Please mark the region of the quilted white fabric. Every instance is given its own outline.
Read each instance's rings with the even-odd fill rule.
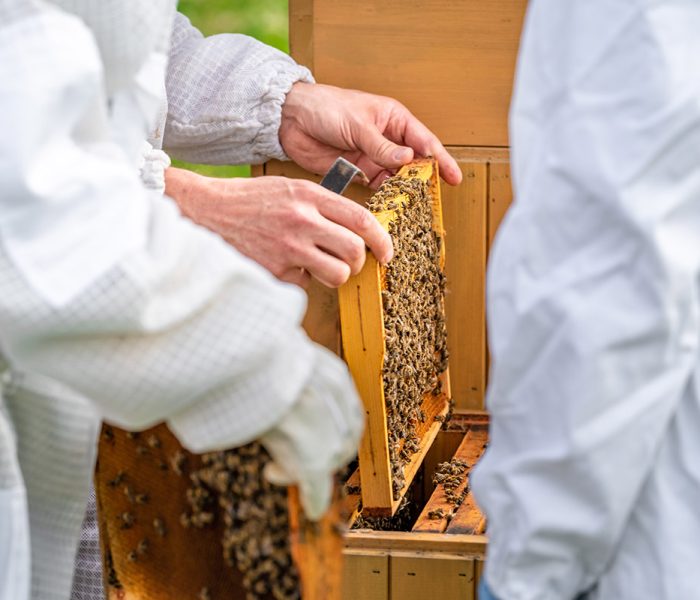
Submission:
[[[86,506],[96,452],[96,441],[100,425],[100,419],[94,407],[82,397],[64,386],[34,375],[30,377],[14,372],[10,383],[5,386],[5,399],[8,412],[17,433],[17,453],[27,492],[31,538],[31,561],[34,566],[31,581],[31,599],[65,600],[71,588],[73,566],[76,549],[73,541],[79,534]]]
[[[285,159],[278,137],[282,104],[292,85],[298,81],[314,81],[307,68],[296,64],[288,55],[246,36],[233,34],[222,34],[205,38],[182,14],[176,14],[166,82],[167,86],[168,112],[164,132],[163,147],[171,156],[196,163],[219,164],[237,164],[260,163],[271,158]]]
[[[103,600],[105,596],[103,582],[102,556],[100,546],[95,493],[91,491],[82,526],[75,562],[71,595],[71,600]]]
[[[78,16],[94,34],[105,70],[108,95],[112,95],[120,90],[131,88],[135,77],[152,53],[168,54],[171,26],[177,0],[111,0],[47,0],[52,4],[57,5],[67,12]]]
[[[102,81],[102,53],[84,22],[36,0],[4,0],[0,5],[0,126],[5,134],[0,139],[0,305],[0,361],[11,367],[0,410],[0,508],[11,511],[13,528],[2,528],[0,571],[2,600],[64,600],[70,596],[73,562],[88,495],[98,427],[103,418],[132,430],[166,420],[187,447],[199,451],[239,445],[255,438],[275,424],[306,389],[324,388],[323,374],[315,371],[317,352],[298,326],[306,303],[302,292],[283,284],[210,233],[181,218],[173,202],[139,182],[136,153],[116,135],[115,112],[139,108],[138,102],[107,102]],[[254,157],[272,144],[283,91],[303,72],[285,59],[293,75],[268,98],[248,101],[250,122],[269,125],[261,139],[239,137],[235,126],[226,139],[247,145],[241,156]],[[147,120],[116,119],[122,125],[130,123],[143,140],[148,133]],[[179,139],[205,143],[196,126]],[[8,241],[34,242],[33,252]],[[32,566],[30,575],[28,534],[31,538]]]

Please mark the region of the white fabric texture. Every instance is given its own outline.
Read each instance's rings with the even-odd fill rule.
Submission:
[[[302,291],[282,283],[209,232],[183,219],[172,201],[140,184],[136,167],[138,157],[123,141],[137,138],[131,130],[118,137],[115,126],[138,129],[142,140],[147,134],[147,119],[120,120],[140,104],[128,101],[126,114],[118,101],[107,111],[98,46],[82,21],[35,0],[10,0],[0,5],[0,71],[5,83],[0,88],[0,190],[0,361],[12,366],[12,380],[5,388],[0,414],[0,507],[12,510],[13,531],[2,530],[3,540],[13,544],[0,550],[0,579],[5,600],[25,600],[31,575],[31,600],[65,600],[70,594],[72,566],[89,489],[98,428],[101,418],[133,430],[166,420],[186,447],[197,452],[242,445],[274,427],[305,391],[326,388],[325,371],[315,369],[318,353],[299,327],[305,303]],[[25,259],[32,254],[11,244],[29,236],[43,252],[40,268]],[[92,255],[95,240],[119,249],[95,266]],[[79,283],[62,289],[63,277],[72,278],[77,271]],[[31,561],[26,538],[27,508],[30,514]],[[346,389],[346,404],[356,397],[352,389]],[[113,210],[119,201],[126,217]]]
[[[30,529],[26,491],[21,471],[18,462],[14,427],[5,404],[5,390],[10,380],[8,366],[0,354],[0,599],[5,600],[29,600],[30,588],[29,570],[31,562]]]
[[[97,3],[93,0],[47,0],[52,4],[60,6],[63,10],[79,17],[93,34],[99,49],[100,57],[104,70],[107,93],[110,97],[124,90],[131,90],[138,73],[150,56],[154,53],[164,55],[168,53],[172,19],[176,4],[175,0],[150,0],[146,3],[139,0],[101,0]]]
[[[571,600],[581,593],[598,600],[689,599],[698,598],[700,465],[700,404],[698,388],[700,232],[700,78],[696,74],[700,45],[700,3],[684,1],[534,0],[530,3],[519,59],[510,125],[516,199],[497,236],[488,271],[489,336],[492,361],[488,405],[492,415],[490,444],[472,479],[475,493],[489,520],[489,547],[485,575],[494,595],[502,600]]]
[[[299,81],[313,82],[313,78],[307,68],[296,64],[288,55],[244,35],[222,34],[205,38],[182,14],[176,14],[166,81],[167,87],[168,111],[162,147],[173,157],[196,163],[219,164],[256,164],[272,158],[286,159],[278,137],[283,102],[292,85]],[[158,147],[156,132],[153,144]]]
[[[96,443],[100,425],[98,413],[84,398],[53,381],[45,380],[35,375],[30,377],[14,372],[11,383],[5,387],[5,396],[9,414],[17,433],[17,452],[26,487],[30,520],[32,564],[31,598],[64,600],[70,593],[76,548],[72,542],[80,533],[96,455]]]
[[[161,194],[165,193],[165,172],[171,164],[170,157],[163,151],[155,148],[148,142],[144,141],[142,147],[142,152],[141,159],[138,166],[142,183],[147,188],[160,192]]]
[[[324,348],[317,348],[316,370],[324,384],[314,389],[306,389],[280,424],[259,439],[269,452],[274,461],[267,466],[266,475],[270,481],[279,485],[298,483],[304,512],[309,519],[315,521],[322,517],[330,502],[335,474],[356,455],[364,424],[364,414],[353,395],[347,395],[347,389],[354,389],[354,384],[347,370],[334,354]]]
[[[90,494],[83,522],[76,556],[71,595],[71,600],[101,600],[105,598],[104,590],[102,557],[100,545],[95,493],[93,489]]]

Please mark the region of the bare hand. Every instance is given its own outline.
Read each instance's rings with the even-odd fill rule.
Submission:
[[[368,211],[352,201],[333,193],[310,181],[268,176],[249,179],[221,179],[205,177],[181,169],[171,168],[166,171],[166,193],[176,201],[186,216],[220,235],[240,252],[256,261],[280,279],[306,287],[311,275],[328,287],[339,287],[353,274],[359,273],[364,263],[367,245],[382,264],[388,262],[393,254],[391,238]]]
[[[438,160],[443,180],[453,185],[460,183],[462,175],[458,165],[435,136],[399,102],[390,98],[318,84],[297,83],[290,90],[283,106],[279,137],[286,154],[304,168],[318,174],[325,173],[338,156],[343,156],[361,168],[369,178],[371,187],[376,188],[398,168],[410,162],[414,156],[433,156]]]

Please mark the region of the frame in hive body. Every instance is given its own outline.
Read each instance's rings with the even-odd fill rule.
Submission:
[[[449,410],[449,374],[446,365],[446,332],[444,322],[444,287],[443,274],[445,249],[437,163],[432,159],[424,159],[403,167],[396,176],[385,183],[373,200],[376,219],[394,236],[397,252],[391,264],[383,267],[370,253],[361,272],[351,278],[338,292],[343,352],[365,406],[367,422],[359,453],[363,510],[365,515],[387,515],[395,513]],[[425,251],[432,251],[432,267],[420,270]],[[420,209],[426,211],[428,224],[404,220],[420,215]],[[403,352],[403,362],[396,362],[393,352]],[[428,388],[424,380],[418,390],[412,384],[430,377]],[[418,297],[425,286],[430,297]],[[420,248],[420,254],[410,254],[412,247]],[[411,345],[415,345],[415,357],[410,356]],[[418,311],[409,295],[414,293]],[[383,205],[377,206],[377,197],[382,197]],[[419,208],[418,202],[430,203]]]

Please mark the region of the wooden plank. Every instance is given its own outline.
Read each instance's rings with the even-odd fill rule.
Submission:
[[[360,472],[358,467],[352,474],[345,483],[344,514],[348,515],[347,523],[350,527],[354,523],[359,515],[361,507],[360,480]]]
[[[461,368],[454,370],[451,377],[452,395],[457,408],[482,410],[485,390],[486,371],[485,276],[487,245],[487,162],[465,162],[459,161],[464,181],[457,187],[442,185],[442,198],[444,221],[446,229],[447,255],[446,269],[448,292],[446,296],[446,307],[450,361]]]
[[[343,600],[389,600],[389,556],[387,552],[367,550],[345,550],[343,558]]]
[[[466,431],[471,428],[483,428],[488,429],[489,423],[489,415],[487,411],[483,410],[475,410],[455,409],[446,427],[448,431]]]
[[[340,526],[348,518],[344,513],[342,500],[339,487],[334,490],[334,498],[326,514],[317,522],[309,522],[304,515],[297,486],[291,486],[288,493],[290,533],[292,555],[300,575],[301,585],[301,595],[304,600],[341,600],[343,571],[342,564],[343,544]]]
[[[478,591],[480,583],[481,577],[483,576],[484,560],[481,558],[474,560],[475,567],[474,588],[474,598],[478,598]]]
[[[363,502],[369,507],[391,507],[393,503],[392,482],[388,442],[387,418],[382,380],[383,357],[385,352],[383,316],[381,298],[381,281],[379,265],[372,254],[368,254],[364,267],[360,273],[352,277],[339,291],[339,303],[341,319],[341,328],[345,358],[365,407],[366,427],[360,445],[359,454]]]
[[[452,157],[459,162],[476,162],[480,163],[503,162],[509,162],[510,150],[506,147],[470,146],[457,146],[451,145],[446,147]]]
[[[458,508],[447,526],[446,533],[455,535],[459,534],[474,535],[480,535],[484,533],[486,521],[482,512],[476,503],[472,492],[470,490],[465,499]],[[470,449],[465,459],[472,468],[481,457],[488,442],[488,431],[484,430],[472,430],[471,433]],[[468,474],[466,484],[469,485],[469,476]]]
[[[452,556],[395,552],[391,553],[391,600],[424,600],[428,598],[438,598],[442,600],[473,600],[474,572],[474,562],[472,558],[461,556]]]
[[[312,71],[314,70],[314,32],[313,9],[314,4],[313,0],[289,0],[289,34],[290,54],[297,62],[307,67]]]
[[[353,530],[346,533],[344,537],[345,548],[357,550],[376,550],[418,552],[426,552],[460,554],[464,554],[483,557],[486,551],[487,537],[483,535],[449,535],[432,533],[410,532],[388,532],[368,530]]]
[[[382,297],[384,268],[379,265],[373,255],[368,254],[365,265],[359,274],[350,278],[339,290],[339,304],[344,355],[365,406],[367,421],[366,430],[360,445],[359,456],[364,514],[375,516],[394,514],[420,466],[423,458],[440,430],[441,424],[435,416],[447,414],[450,384],[447,370],[441,376],[444,392],[437,396],[430,393],[425,395],[422,407],[426,420],[416,425],[416,434],[419,440],[419,447],[404,468],[405,485],[395,499],[393,491],[387,424],[387,416],[383,386],[382,372],[386,350]],[[433,160],[421,160],[404,167],[399,174],[408,177],[409,171],[431,185],[433,199],[433,226],[438,235],[443,236],[437,169]],[[404,194],[392,199],[398,208],[376,214],[376,218],[387,230],[407,200]]]
[[[496,232],[512,201],[513,196],[510,175],[510,166],[508,162],[492,162],[489,166],[489,212],[488,216],[489,228],[489,248],[491,247]]]
[[[432,477],[439,463],[443,462],[453,456],[462,441],[464,435],[464,431],[449,431],[441,430],[431,447],[423,462],[423,495],[421,499],[422,503],[428,500],[434,491],[436,486],[432,482]]]
[[[457,3],[446,0],[362,0],[315,0],[313,14],[314,72],[319,82],[359,89],[394,97],[401,101],[447,144],[459,145],[508,146],[507,117],[516,57],[526,0],[463,0]]]
[[[450,534],[483,535],[486,528],[486,520],[484,515],[478,506],[471,491],[470,491],[464,501],[457,510],[454,516],[450,521],[445,533]]]
[[[438,533],[448,529],[448,525],[452,526],[453,514],[455,518],[462,508],[460,505],[456,510],[452,502],[448,500],[444,485],[439,484],[426,504],[413,527],[413,531]],[[452,458],[464,461],[471,468],[482,455],[488,438],[486,430],[469,430],[464,436],[462,441]],[[458,488],[454,490],[454,494],[458,496],[469,486],[469,478],[465,475],[464,480]],[[438,510],[442,511],[445,516],[441,518],[431,518],[431,513]],[[458,531],[462,533],[477,533],[473,531]]]

